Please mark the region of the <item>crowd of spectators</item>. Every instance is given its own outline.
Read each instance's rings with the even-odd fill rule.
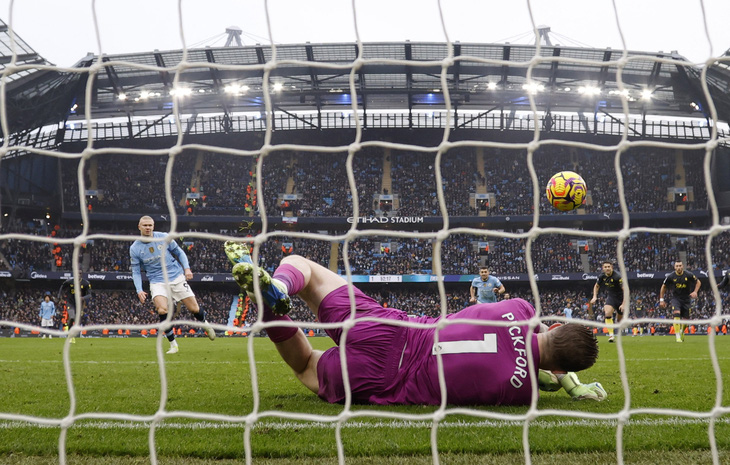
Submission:
[[[469,199],[480,187],[495,195],[495,201],[487,209],[488,216],[533,214],[533,187],[526,150],[486,149],[483,158],[483,175],[477,164],[476,149],[459,148],[444,153],[440,160],[441,176],[447,212],[455,216],[477,216],[478,209]],[[324,216],[345,217],[352,215],[352,199],[346,169],[347,153],[329,153],[274,151],[263,159],[263,198],[269,217],[282,214],[280,194],[297,194],[297,198],[288,210],[296,217]],[[692,192],[681,205],[686,209],[707,209],[707,198],[702,151],[684,150],[680,159],[674,149],[631,148],[620,156],[620,165],[627,205],[630,212],[676,211],[678,206],[667,189],[675,187],[692,187]],[[370,147],[354,154],[353,169],[362,215],[374,214],[379,207],[372,197],[376,194],[397,194],[399,206],[395,212],[400,216],[441,216],[436,189],[435,152],[393,151],[390,156],[390,176],[393,186],[387,193],[383,189],[383,149]],[[255,184],[256,157],[212,153],[183,152],[175,158],[172,175],[172,199],[181,213],[185,212],[185,191],[194,187],[205,196],[205,201],[199,201],[194,214],[260,214],[252,198],[246,199],[247,189]],[[84,171],[87,190],[94,184],[104,195],[90,200],[94,211],[131,211],[163,212],[168,209],[165,199],[165,172],[170,159],[167,155],[147,156],[128,154],[101,154],[96,164],[88,162]],[[615,169],[616,153],[556,146],[543,146],[533,153],[532,161],[538,180],[539,205],[543,214],[560,214],[544,201],[542,189],[553,174],[565,170],[577,171],[587,181],[589,192],[585,213],[610,214],[621,212],[617,175]],[[78,209],[78,160],[66,160],[62,165],[64,203],[68,209]]]
[[[558,234],[540,234],[531,239],[490,237],[454,233],[444,240],[441,247],[441,269],[443,274],[475,274],[479,265],[488,264],[495,274],[527,274],[527,245],[530,245],[533,270],[537,273],[593,273],[599,271],[604,260],[618,265],[617,251],[618,240],[614,238],[581,237]],[[349,241],[347,254],[351,271],[355,274],[434,274],[433,239],[401,237],[364,236]],[[57,228],[52,238],[47,228],[24,226],[11,231],[37,236],[45,240],[6,239],[0,241],[0,270],[12,270],[19,276],[26,276],[35,271],[72,271],[73,245],[52,243],[53,238],[70,238],[80,234],[80,230]],[[688,270],[706,270],[705,249],[706,236],[683,236],[642,232],[632,234],[624,243],[624,263],[627,271],[634,272],[671,270],[674,261],[682,256]],[[322,235],[315,239],[305,239],[275,234],[263,242],[259,254],[260,262],[271,270],[282,257],[293,253],[303,255],[329,267],[335,247],[336,269],[344,275],[344,240],[330,241],[330,236]],[[80,246],[80,267],[83,272],[130,272],[129,247],[137,231],[125,231],[126,240],[94,239]],[[177,241],[186,252],[195,273],[226,273],[230,269],[221,241],[184,236]],[[722,233],[713,238],[711,250],[713,270],[721,270],[729,268],[730,233]]]
[[[153,325],[159,322],[151,303],[141,305],[132,290],[104,290],[94,289],[88,301],[82,320],[83,325]],[[384,306],[401,309],[413,316],[438,316],[441,312],[441,299],[436,286],[432,285],[416,287],[385,285],[360,287]],[[551,321],[551,317],[563,317],[563,308],[570,307],[573,311],[573,319],[603,322],[602,308],[604,296],[600,294],[599,301],[590,309],[588,304],[593,288],[588,284],[562,289],[547,289],[541,284],[539,289],[541,315]],[[39,308],[44,292],[28,288],[17,288],[10,290],[0,290],[0,320],[35,325],[39,324]],[[660,332],[667,332],[672,322],[671,310],[658,307],[659,284],[630,284],[630,309],[627,316],[635,317],[634,309],[640,301],[647,311],[647,318],[667,319],[667,324],[654,324]],[[236,297],[235,291],[215,291],[196,289],[196,294],[201,307],[206,310],[208,322],[231,327],[231,307]],[[461,285],[451,285],[446,288],[445,297],[446,313],[454,313],[469,305],[469,283]],[[691,318],[699,320],[711,318],[716,313],[713,293],[702,289],[693,304]],[[316,322],[314,315],[298,297],[294,297],[290,315],[295,321]],[[525,286],[513,286],[508,282],[510,298],[522,298],[535,305],[535,300],[531,290]],[[185,323],[194,321],[187,310],[181,309],[175,316],[175,327],[186,333],[195,326]],[[258,319],[258,306],[250,303],[246,314],[244,327],[253,324]],[[721,302],[726,302],[730,296],[729,292],[721,292]],[[61,320],[60,314],[56,319],[60,328]]]
[[[175,208],[183,212],[184,194],[190,186],[191,180],[195,173],[196,153],[188,151],[177,155],[174,160],[167,155],[103,154],[96,155],[87,162],[83,173],[86,189],[99,191],[96,195],[87,197],[87,204],[91,206],[90,212],[126,212],[144,210],[150,212],[159,212],[168,211],[165,191],[165,176],[168,164],[172,162],[172,199]],[[64,204],[67,209],[76,210],[80,209],[78,186],[78,160],[67,160],[62,165],[62,178],[64,198]]]

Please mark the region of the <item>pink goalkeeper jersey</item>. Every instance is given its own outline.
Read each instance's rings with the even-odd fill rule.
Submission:
[[[448,403],[456,405],[525,405],[531,401],[531,377],[537,373],[537,368],[529,370],[527,360],[527,320],[534,315],[534,308],[523,299],[512,299],[495,303],[474,305],[447,317],[450,321],[464,319],[508,322],[510,326],[490,326],[482,324],[453,324],[439,331],[439,344],[434,344],[435,329],[406,328],[371,322],[358,323],[348,334],[346,350],[354,401],[381,404],[437,404],[441,403],[436,352],[440,351],[442,355]],[[318,364],[318,375],[320,383],[320,397],[330,402],[341,402],[344,398],[344,386],[342,381],[339,348],[332,348],[324,353]],[[358,316],[375,317],[424,323],[435,323],[439,318],[408,318],[404,312],[390,308],[384,309],[376,302],[357,290]],[[324,321],[342,321],[346,316],[341,312],[334,314],[347,297],[336,292],[324,300],[320,308],[320,318]],[[535,366],[539,361],[537,335],[533,333],[531,348]],[[331,334],[338,343],[339,334]]]
[[[448,403],[458,405],[518,405],[529,404],[531,397],[531,376],[537,373],[537,368],[529,370],[527,359],[527,338],[528,328],[525,321],[534,315],[534,308],[527,302],[521,299],[512,299],[495,303],[470,306],[457,313],[446,316],[450,321],[465,319],[511,322],[510,326],[493,326],[470,324],[452,324],[440,331],[438,345],[434,342],[435,330],[409,330],[402,366],[403,374],[401,386],[395,390],[404,403],[429,404],[439,404],[441,400],[438,378],[436,351],[441,351],[445,377]],[[533,334],[531,347],[534,363],[539,363],[537,335]],[[422,318],[426,323],[429,318]]]

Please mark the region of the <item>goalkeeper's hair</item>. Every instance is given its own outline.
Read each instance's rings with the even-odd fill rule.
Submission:
[[[563,370],[575,372],[589,368],[596,362],[598,355],[598,341],[590,328],[580,324],[566,324],[550,330],[548,334],[550,341],[549,343],[552,361]]]

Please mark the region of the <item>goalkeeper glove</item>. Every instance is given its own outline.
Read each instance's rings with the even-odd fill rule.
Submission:
[[[599,401],[604,400],[608,395],[600,383],[596,382],[588,384],[581,384],[577,376],[574,372],[567,372],[560,380],[561,385],[574,400],[584,400],[589,399]]]
[[[560,390],[562,386],[561,386],[560,382],[555,374],[549,371],[540,369],[538,376],[538,386],[540,390],[552,392]]]

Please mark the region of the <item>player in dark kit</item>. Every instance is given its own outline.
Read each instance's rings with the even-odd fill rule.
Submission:
[[[694,274],[684,269],[683,261],[676,261],[674,264],[674,271],[665,278],[660,290],[659,299],[661,308],[666,308],[665,293],[668,288],[672,288],[672,296],[671,303],[673,316],[675,321],[682,319],[689,319],[691,304],[691,300],[697,298],[701,283]],[[684,330],[687,325],[675,322],[673,326],[675,331],[676,342],[684,342]]]
[[[77,311],[76,304],[76,291],[77,291],[74,278],[70,278],[63,282],[58,292],[58,296],[57,300],[61,303],[65,300],[67,314],[66,321],[64,325],[64,331],[67,331],[75,323]],[[85,279],[79,279],[79,293],[81,297],[82,310],[86,302],[90,296],[91,284]],[[75,343],[75,338],[71,338],[71,343]]]
[[[614,324],[614,312],[617,314],[616,319],[617,324],[622,320],[625,306],[623,291],[623,284],[622,277],[614,269],[612,263],[605,261],[602,265],[602,273],[597,279],[593,289],[593,296],[590,302],[592,306],[597,301],[598,293],[601,288],[605,289],[607,293],[606,301],[603,308],[605,317],[605,322],[608,326]],[[609,342],[614,342],[614,329],[609,326]]]
[[[718,288],[723,288],[727,286],[730,281],[730,269],[726,270],[724,275],[723,278],[718,285]]]
[[[646,318],[647,314],[647,307],[641,298],[637,298],[636,303],[635,301],[633,312],[634,310],[634,318],[639,319]],[[641,323],[637,325],[638,334],[642,335],[646,330],[648,333],[648,327],[646,323]]]

